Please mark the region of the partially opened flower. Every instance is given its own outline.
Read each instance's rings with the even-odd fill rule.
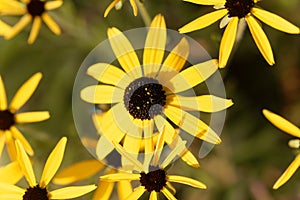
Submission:
[[[36,73],[21,86],[13,98],[8,107],[7,102],[6,91],[2,79],[0,75],[0,153],[2,152],[5,142],[7,145],[9,154],[12,160],[16,160],[15,139],[18,139],[22,144],[26,150],[28,154],[33,155],[33,151],[29,143],[16,126],[19,124],[27,123],[44,121],[50,117],[49,111],[45,111],[23,112],[19,113],[18,111],[29,99],[32,95],[36,89],[42,77],[42,73]]]
[[[246,21],[253,38],[259,50],[269,65],[273,65],[275,63],[271,46],[267,37],[257,19],[258,19],[270,26],[281,31],[292,34],[300,34],[300,29],[294,25],[279,16],[255,6],[259,0],[183,0],[185,1],[201,5],[212,5],[218,10],[205,15],[198,18],[179,29],[179,33],[186,33],[204,28],[222,18],[220,24],[220,28],[227,26],[221,40],[219,52],[219,64],[221,68],[225,67],[230,55],[236,39],[237,31],[239,22],[242,22]]]
[[[22,18],[14,25],[10,31],[5,34],[5,39],[11,39],[16,35],[23,29],[33,20],[33,23],[28,40],[28,44],[33,44],[37,37],[43,21],[48,26],[51,31],[57,35],[61,33],[59,26],[54,21],[47,12],[59,8],[63,4],[62,0],[47,1],[41,0],[22,0],[21,2],[16,0],[0,0],[0,15],[22,15]]]
[[[114,53],[122,67],[122,69],[107,63],[97,63],[89,67],[87,73],[100,82],[98,85],[92,85],[85,88],[81,91],[81,98],[86,101],[93,104],[109,104],[112,108],[99,115],[95,114],[94,121],[101,136],[98,142],[97,149],[97,157],[101,160],[115,149],[112,141],[119,143],[123,140],[123,145],[126,150],[137,155],[139,150],[142,139],[145,138],[145,154],[153,151],[153,144],[152,137],[155,133],[160,134],[164,131],[167,132],[165,142],[170,143],[175,135],[177,126],[191,135],[214,144],[220,143],[221,141],[218,135],[205,123],[197,117],[186,111],[191,111],[216,112],[225,109],[233,104],[231,100],[225,99],[211,95],[193,96],[183,96],[183,92],[194,92],[193,87],[203,82],[215,72],[218,70],[218,64],[216,60],[209,60],[205,62],[194,65],[182,70],[189,54],[189,45],[187,40],[183,38],[164,59],[165,49],[167,38],[167,33],[165,21],[162,15],[159,14],[154,18],[149,29],[143,51],[143,64],[140,64],[138,57],[131,44],[124,34],[115,28],[108,29],[108,35],[110,44]],[[171,125],[173,122],[175,126]]]
[[[120,9],[122,8],[123,2],[125,0],[113,0],[113,1],[106,9],[104,15],[104,17],[108,17],[107,16],[111,10],[115,7],[115,9],[119,10]],[[138,12],[137,4],[136,4],[135,0],[129,0],[132,8],[133,10],[134,17],[135,16],[137,16]]]
[[[78,197],[88,193],[96,189],[96,185],[79,186],[75,186],[67,187],[50,191],[48,189],[48,185],[58,169],[62,161],[64,154],[67,138],[63,137],[58,143],[49,156],[46,162],[42,175],[41,179],[39,183],[36,180],[32,165],[21,143],[17,139],[16,144],[19,164],[20,164],[22,171],[29,185],[28,189],[24,189],[12,184],[0,183],[0,198],[3,199],[26,200],[40,199],[44,200],[55,199],[69,199]]]
[[[95,159],[91,160],[87,160],[79,162],[61,171],[54,177],[53,182],[58,185],[67,185],[87,179],[95,175],[105,168],[105,165]],[[103,181],[98,184],[98,185],[93,196],[93,200],[110,199],[115,183],[111,182],[107,182]],[[129,181],[120,181],[117,185],[119,199],[123,199],[132,192],[132,187]],[[111,174],[117,171],[113,169],[108,169],[104,174]]]
[[[282,117],[268,110],[264,109],[263,112],[264,116],[274,125],[281,130],[295,137],[299,138],[299,139],[290,140],[289,145],[290,147],[299,149],[298,148],[300,147],[300,129]],[[287,182],[299,167],[300,165],[300,154],[298,154],[294,160],[276,182],[273,187],[273,189],[277,189]]]

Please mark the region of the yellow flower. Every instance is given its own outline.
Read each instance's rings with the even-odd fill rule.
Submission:
[[[16,0],[0,0],[0,15],[23,15],[19,22],[12,27],[11,31],[8,32],[3,36],[7,39],[11,39],[16,35],[23,29],[33,20],[33,23],[30,34],[28,39],[28,43],[31,44],[36,40],[38,34],[43,20],[50,30],[58,36],[61,32],[59,26],[54,21],[47,12],[48,11],[58,8],[63,4],[62,0],[47,1],[39,0],[22,0],[21,2]]]
[[[2,21],[0,19],[0,36],[2,36],[6,33],[11,30],[11,27]]]
[[[104,17],[108,17],[107,16],[111,10],[115,7],[117,10],[121,9],[121,8],[123,4],[123,0],[113,0],[113,1],[106,9],[104,15]],[[134,16],[137,16],[138,12],[137,4],[136,4],[135,0],[129,0],[132,7]]]
[[[247,22],[249,28],[253,38],[259,50],[267,62],[271,65],[275,63],[271,46],[267,37],[256,18],[270,26],[281,31],[292,34],[300,34],[300,29],[284,19],[274,14],[255,6],[259,0],[183,0],[185,1],[201,5],[212,5],[218,10],[210,13],[198,18],[179,29],[179,33],[186,33],[204,28],[210,25],[220,19],[223,18],[220,23],[220,28],[223,28],[227,25],[220,43],[219,60],[220,68],[225,67],[231,53],[236,37],[239,22]]]
[[[87,73],[101,83],[98,85],[92,85],[85,88],[81,91],[81,98],[89,103],[98,104],[111,104],[111,108],[107,111],[101,114],[96,114],[93,116],[95,125],[101,135],[96,150],[97,157],[101,160],[107,156],[114,148],[112,141],[119,143],[123,140],[123,145],[126,150],[137,155],[143,138],[145,138],[145,153],[153,152],[153,144],[152,137],[156,132],[160,134],[166,132],[164,140],[166,143],[171,144],[178,132],[165,117],[181,129],[195,137],[218,145],[221,141],[218,135],[205,123],[186,111],[199,111],[211,113],[226,109],[233,104],[231,100],[225,99],[211,95],[193,96],[183,96],[182,92],[191,91],[193,87],[203,82],[215,72],[218,68],[218,64],[216,60],[210,60],[194,65],[182,71],[189,53],[189,44],[184,37],[166,57],[163,63],[167,36],[166,25],[163,16],[159,14],[154,18],[149,29],[144,47],[143,58],[143,64],[141,65],[137,55],[129,41],[122,32],[115,28],[108,29],[108,35],[109,41],[114,53],[123,69],[117,67],[107,63],[96,63],[88,68]]]
[[[131,160],[133,165],[134,165],[134,169],[139,169],[138,172],[140,173],[130,173],[124,172],[112,174],[105,175],[100,177],[100,180],[110,182],[115,182],[127,180],[128,181],[139,181],[141,185],[134,189],[134,190],[131,194],[126,197],[127,200],[134,200],[139,199],[147,190],[150,194],[150,200],[157,200],[160,192],[162,192],[167,199],[172,200],[176,199],[172,193],[177,192],[171,184],[173,182],[185,184],[197,188],[206,189],[206,187],[203,183],[193,179],[187,177],[174,175],[168,175],[165,169],[174,159],[178,155],[182,154],[185,150],[185,141],[180,141],[182,142],[177,143],[173,151],[171,151],[161,164],[156,163],[155,158],[159,158],[158,151],[153,155],[153,160],[152,164],[148,163],[144,163],[144,165],[137,160],[125,151],[119,144],[115,143],[116,149],[120,153],[122,157],[126,157]]]
[[[79,162],[63,170],[56,175],[53,180],[53,183],[60,185],[63,185],[72,184],[72,183],[87,179],[91,177],[101,171],[105,166],[100,162],[98,160],[92,159],[93,160],[88,160]],[[104,199],[102,200],[110,199],[110,197],[112,193],[114,185],[114,183],[110,182],[106,182],[102,181],[98,185],[92,200],[97,200]],[[120,181],[117,185],[119,199],[123,199],[132,192],[132,187],[129,181]],[[105,174],[111,174],[116,172],[116,170],[110,169],[105,172]]]
[[[16,158],[15,139],[19,139],[22,144],[26,150],[28,154],[33,155],[34,153],[29,143],[15,125],[26,123],[38,122],[43,121],[49,119],[50,115],[48,111],[42,111],[28,112],[18,113],[18,111],[29,99],[32,95],[36,89],[42,77],[42,73],[36,73],[28,80],[22,85],[16,93],[9,106],[7,104],[7,100],[5,88],[2,79],[0,75],[0,153],[2,152],[5,142],[7,145],[9,154],[12,160],[15,160]]]
[[[95,185],[79,186],[75,186],[58,189],[52,191],[48,191],[48,185],[58,169],[62,161],[64,154],[67,138],[63,137],[58,143],[49,156],[46,162],[42,175],[41,179],[39,183],[37,183],[33,169],[30,161],[28,156],[25,151],[21,143],[17,139],[16,143],[18,159],[22,171],[29,185],[30,186],[26,189],[21,188],[12,184],[0,183],[0,199],[11,199],[22,200],[41,199],[45,200],[52,199],[69,199],[78,197],[90,192],[97,188]]]
[[[263,112],[264,116],[274,125],[281,130],[293,136],[300,138],[300,129],[282,117],[268,110],[264,109]],[[297,155],[297,156],[281,176],[276,182],[273,187],[273,189],[277,189],[282,186],[282,185],[288,181],[298,168],[300,165],[300,154]],[[289,143],[290,146],[294,148],[299,148],[300,140],[298,139],[296,140],[291,140]]]

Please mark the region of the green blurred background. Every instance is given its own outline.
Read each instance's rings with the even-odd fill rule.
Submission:
[[[273,184],[294,158],[296,152],[289,148],[287,144],[292,137],[280,131],[270,124],[261,114],[262,108],[267,108],[287,118],[296,125],[300,127],[300,40],[299,35],[289,35],[262,25],[271,43],[274,52],[276,64],[271,68],[260,54],[247,28],[241,41],[235,50],[227,67],[221,70],[228,97],[234,99],[235,105],[229,109],[225,127],[221,136],[223,141],[221,145],[216,146],[208,156],[200,160],[201,167],[197,169],[190,168],[180,161],[176,163],[177,167],[170,168],[170,173],[184,175],[198,179],[207,184],[208,190],[199,190],[178,184],[174,184],[178,191],[176,197],[180,199],[227,200],[246,200],[250,199],[265,200],[277,199],[282,200],[289,200],[300,199],[300,173],[296,173],[287,184],[276,191],[271,189]],[[43,73],[43,78],[36,92],[22,110],[26,111],[37,110],[49,110],[52,116],[50,120],[35,124],[27,124],[19,127],[35,149],[34,165],[37,172],[41,172],[46,158],[58,140],[63,136],[68,136],[68,144],[64,160],[60,169],[78,161],[92,158],[81,144],[75,128],[72,116],[72,89],[76,74],[82,62],[87,55],[97,44],[106,39],[106,28],[113,26],[118,27],[121,31],[145,26],[140,14],[134,18],[129,2],[125,2],[123,7],[119,12],[113,9],[106,19],[102,18],[104,11],[111,1],[107,0],[64,0],[64,6],[50,13],[63,30],[62,36],[54,36],[44,24],[36,41],[32,46],[26,43],[30,26],[13,39],[8,41],[0,38],[0,73],[4,80],[8,96],[10,100],[18,88],[33,74],[39,71]],[[145,0],[144,4],[152,19],[156,14],[161,13],[165,16],[168,28],[175,30],[194,19],[213,10],[210,6],[199,6],[178,0]],[[279,15],[299,26],[300,22],[300,0],[294,0],[264,0],[258,4],[263,8]],[[204,46],[214,59],[218,56],[218,50],[222,32],[216,23],[207,28],[188,34]],[[195,142],[191,147],[192,151],[197,155],[199,142]],[[98,176],[95,177],[78,184],[98,182]],[[89,195],[78,199],[91,199]]]

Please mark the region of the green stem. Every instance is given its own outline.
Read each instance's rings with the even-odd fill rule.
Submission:
[[[139,0],[135,0],[136,3],[139,11],[141,15],[144,22],[145,26],[150,26],[151,22],[151,18],[148,12],[143,3],[142,4]]]

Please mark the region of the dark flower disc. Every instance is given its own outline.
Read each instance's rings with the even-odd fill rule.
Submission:
[[[139,174],[141,175],[140,178],[141,185],[145,187],[145,188],[148,192],[157,191],[155,192],[160,192],[166,184],[167,180],[166,179],[166,174],[164,170],[160,169],[154,171],[152,171],[148,173],[147,174],[143,172]]]
[[[251,12],[251,10],[254,6],[255,4],[253,0],[226,0],[225,7],[228,11],[229,17],[233,17],[244,18],[247,14]]]
[[[8,110],[2,110],[4,111],[0,111],[0,130],[9,130],[11,126],[13,126],[15,123],[14,114],[12,113]]]
[[[36,0],[31,0],[27,5],[27,9],[29,14],[33,17],[40,16],[45,12],[45,3],[44,1]]]
[[[27,189],[24,195],[23,196],[23,200],[49,200],[48,194],[48,190],[47,192],[46,188],[42,188],[38,185],[35,185],[37,186],[27,188]]]

